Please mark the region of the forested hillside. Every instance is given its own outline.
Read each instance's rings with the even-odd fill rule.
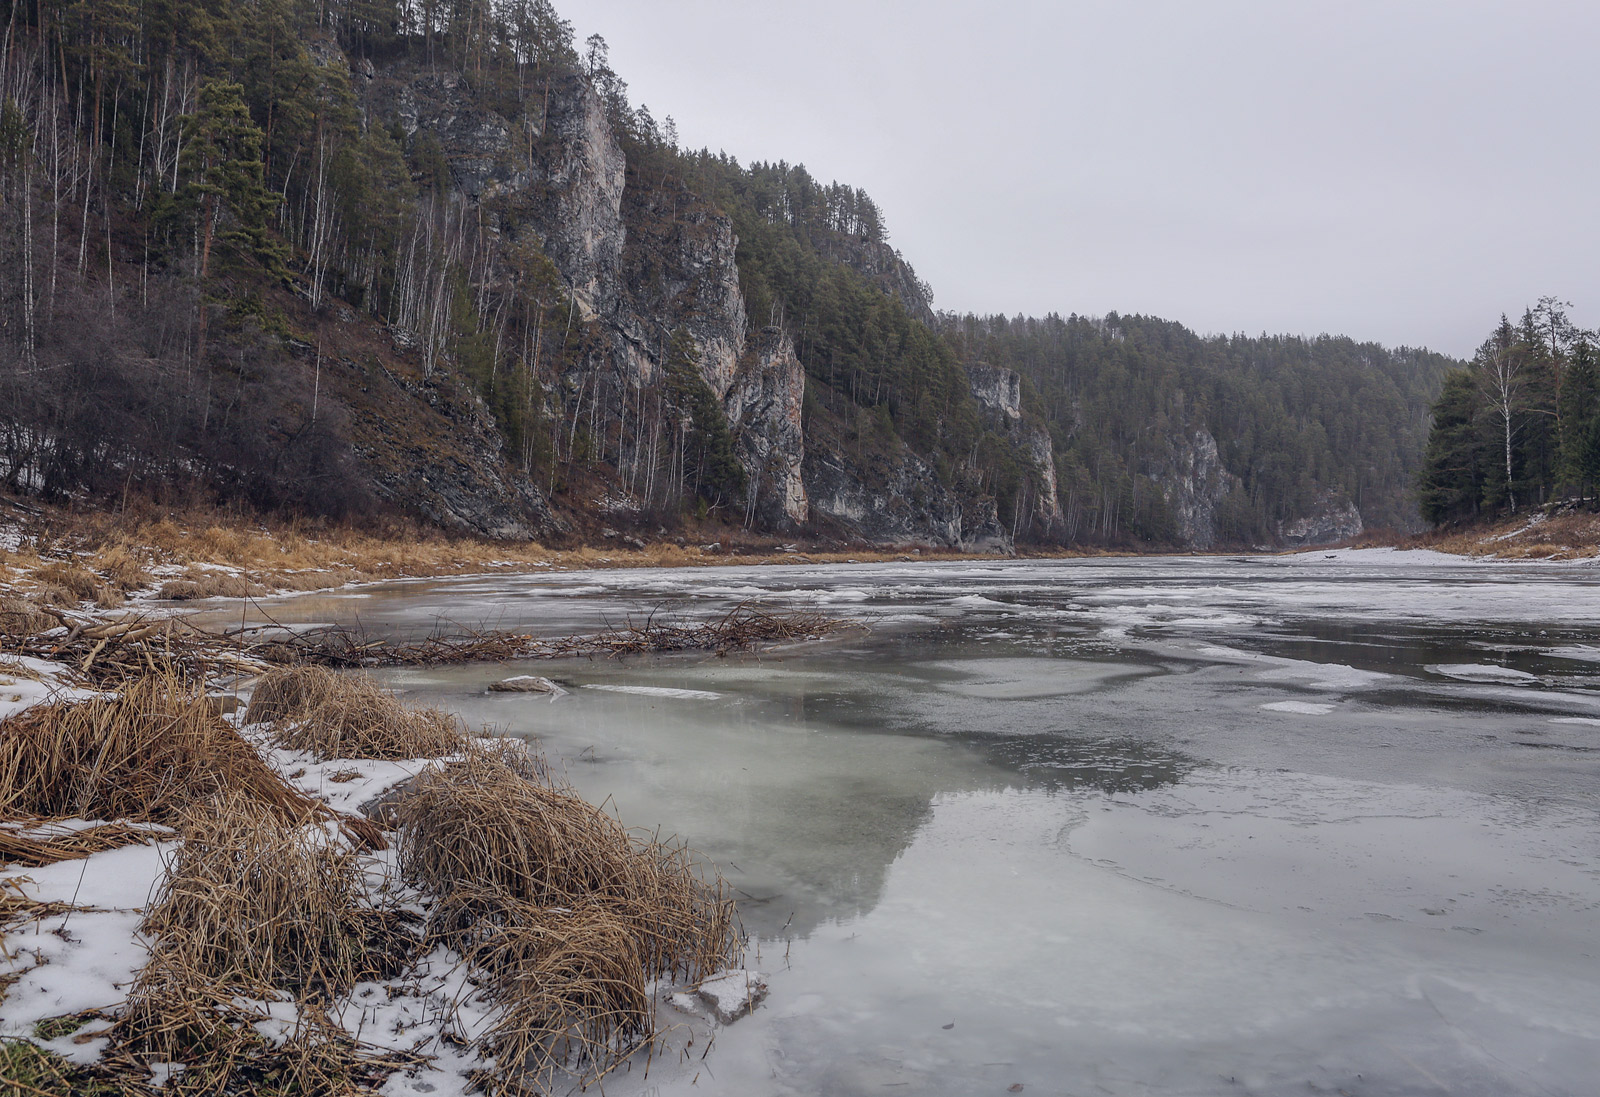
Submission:
[[[1131,535],[1161,544],[1193,540],[1196,533],[1174,523],[1211,524],[1210,540],[1261,545],[1285,538],[1299,519],[1314,518],[1336,526],[1345,503],[1352,504],[1368,526],[1413,527],[1416,513],[1409,489],[1421,461],[1431,399],[1453,360],[1423,350],[1391,350],[1341,337],[1201,337],[1178,324],[1146,317],[1112,315],[1100,319],[1047,317],[1043,320],[947,317],[944,328],[966,356],[1017,371],[1026,380],[1032,405],[1054,435],[1066,537]]]
[[[338,516],[398,511],[493,537],[586,536],[603,525],[650,531],[716,524],[848,540],[1006,550],[1015,542],[1178,546],[1307,543],[1415,521],[1412,487],[1444,359],[1337,339],[1201,339],[1175,324],[1142,318],[1011,320],[935,315],[931,291],[891,245],[885,214],[866,193],[785,163],[743,165],[724,154],[680,149],[673,122],[632,103],[598,36],[580,45],[547,0],[42,0],[5,4],[0,100],[0,481],[11,491],[105,503],[140,495]]]
[[[1421,509],[1427,520],[1436,524],[1515,513],[1568,495],[1588,500],[1600,485],[1600,356],[1596,333],[1576,328],[1567,316],[1567,304],[1545,296],[1515,324],[1504,316],[1470,363],[1447,374],[1433,416],[1421,486]]]

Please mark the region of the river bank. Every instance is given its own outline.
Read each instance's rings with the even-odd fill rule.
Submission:
[[[1600,558],[1600,512],[1568,500],[1497,520],[1465,526],[1444,527],[1391,542],[1398,547],[1426,549],[1476,559],[1573,561]]]
[[[912,546],[893,548],[809,543],[720,530],[714,540],[696,540],[683,533],[646,541],[604,529],[594,544],[565,547],[448,536],[423,527],[341,528],[294,522],[266,522],[208,511],[139,515],[85,513],[0,497],[0,591],[63,606],[89,602],[104,610],[131,600],[185,601],[218,597],[251,597],[334,589],[355,583],[468,574],[711,566],[733,562],[752,564],[829,564],[917,560],[983,560],[994,556]],[[1062,550],[1048,555],[1064,558],[1099,555],[1095,550]]]
[[[27,657],[0,660],[0,1090],[31,1094],[356,1094],[402,1083],[416,1090],[519,1092],[593,1081],[619,1068],[648,1065],[661,1026],[691,1030],[707,1041],[716,1020],[731,1021],[764,992],[758,977],[741,970],[736,914],[719,878],[673,839],[631,831],[575,793],[521,741],[475,737],[450,714],[400,703],[369,680],[307,667],[278,669],[250,682],[192,679],[161,663],[109,690],[83,688],[77,667]]]

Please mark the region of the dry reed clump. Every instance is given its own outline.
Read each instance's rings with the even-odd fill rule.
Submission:
[[[371,822],[338,815],[323,803],[288,786],[232,726],[220,718],[202,692],[175,674],[165,671],[131,682],[117,696],[33,706],[0,722],[0,819],[77,817],[178,824],[190,806],[230,793],[246,795],[287,821],[335,820],[348,835],[376,849],[386,844]]]
[[[180,829],[182,842],[141,925],[142,932],[159,935],[155,957],[175,955],[211,982],[332,993],[391,966],[393,958],[367,949],[382,932],[380,913],[367,903],[357,852],[325,827],[285,819],[249,797],[234,793],[192,808]]]
[[[156,841],[165,836],[165,831],[121,823],[108,823],[79,829],[55,830],[49,827],[28,827],[0,824],[0,865],[38,867],[68,860],[84,858],[93,854],[130,845]]]
[[[496,1059],[495,1077],[502,1085],[519,1086],[528,1075],[545,1084],[559,1070],[571,1070],[586,1078],[601,1076],[652,1031],[653,1011],[646,984],[657,978],[689,978],[726,967],[738,950],[733,910],[720,885],[701,879],[684,848],[635,838],[619,821],[545,778],[539,765],[498,747],[472,748],[463,760],[431,767],[412,782],[396,808],[402,874],[436,898],[430,919],[432,931],[485,973],[500,1014],[479,1048]]]
[[[140,928],[155,938],[150,960],[137,978],[115,1030],[118,1046],[132,1057],[185,1063],[186,1070],[176,1080],[179,1093],[268,1092],[323,1093],[351,1092],[363,1071],[382,1077],[395,1065],[377,1062],[325,1017],[321,1004],[361,979],[392,976],[409,962],[419,941],[396,912],[372,905],[355,851],[324,827],[288,820],[237,792],[191,808],[180,829],[183,841]],[[256,1026],[268,1023],[267,1002],[292,1002],[296,1021],[282,1042],[265,1041]]]
[[[32,592],[33,599],[37,605],[47,607],[76,607],[80,602],[69,590],[56,584],[47,582],[38,584]]]
[[[0,599],[0,634],[14,637],[31,636],[53,627],[56,623],[55,619],[41,612],[37,605],[23,598],[5,597]]]
[[[33,571],[33,578],[37,582],[65,590],[74,599],[78,602],[95,599],[104,585],[103,581],[91,571],[76,564],[59,561],[53,561]]]
[[[185,579],[175,579],[163,583],[157,592],[157,597],[164,600],[183,601],[202,597],[202,587],[196,582]]]
[[[410,708],[403,705],[367,676],[338,673],[316,666],[286,666],[269,671],[255,686],[245,721],[274,724],[274,742],[287,749],[312,752],[320,761],[336,758],[390,759],[435,758],[455,753],[465,747],[466,734],[456,719],[434,708]]]
[[[140,589],[149,584],[152,578],[137,554],[124,541],[118,541],[99,550],[95,556],[95,563],[108,580],[124,593]]]

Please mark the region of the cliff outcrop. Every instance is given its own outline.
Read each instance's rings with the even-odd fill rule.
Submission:
[[[1215,547],[1219,541],[1218,517],[1224,501],[1231,492],[1243,488],[1242,480],[1224,467],[1215,438],[1207,429],[1198,428],[1168,440],[1166,458],[1149,474],[1161,493],[1172,519],[1176,540],[1185,548],[1203,550]]]

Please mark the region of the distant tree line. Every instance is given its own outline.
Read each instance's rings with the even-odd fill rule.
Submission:
[[[1223,467],[1240,479],[1217,513],[1218,535],[1226,543],[1257,544],[1272,540],[1278,523],[1308,513],[1329,495],[1355,503],[1369,525],[1403,528],[1416,523],[1410,485],[1419,467],[1430,402],[1453,360],[1421,350],[1390,349],[1341,337],[1199,336],[1176,322],[1113,313],[1102,318],[944,317],[944,330],[966,358],[1013,369],[1023,376],[1025,401],[1052,431],[1067,539],[1174,542],[1173,514],[1156,480],[1173,476],[1174,446],[1186,446],[1198,429],[1214,436]]]
[[[633,106],[599,36],[582,43],[546,0],[0,0],[0,484],[48,495],[176,490],[180,484],[256,506],[341,511],[366,506],[342,409],[322,391],[320,351],[302,345],[319,317],[354,314],[409,349],[421,372],[420,390],[462,384],[484,401],[520,470],[551,492],[591,478],[616,481],[660,511],[723,505],[746,489],[731,433],[683,330],[661,332],[660,381],[648,390],[604,368],[606,337],[531,235],[495,231],[537,217],[536,194],[507,192],[476,203],[460,192],[438,137],[363,115],[351,66],[457,73],[473,104],[529,134],[531,160],[552,150],[544,112],[561,81],[584,81],[596,92],[627,155],[632,273],[650,281],[649,243],[687,230],[689,211],[725,213],[737,231],[740,284],[752,324],[785,328],[805,368],[807,444],[852,455],[868,470],[909,446],[962,498],[995,501],[1001,521],[1021,536],[1073,541],[1171,543],[1173,519],[1153,478],[1173,437],[1203,424],[1243,485],[1225,508],[1226,537],[1251,542],[1328,491],[1347,494],[1372,521],[1403,524],[1443,358],[1333,339],[1201,339],[1178,325],[1140,317],[934,318],[928,289],[891,246],[883,212],[867,193],[784,162],[742,165],[724,154],[680,149],[674,121]],[[1531,338],[1515,330],[1500,360],[1517,364],[1501,395],[1513,451],[1503,497],[1526,503],[1553,477],[1593,477],[1579,451],[1589,345],[1562,329],[1547,339],[1549,368]],[[1026,416],[1054,436],[1064,527],[1041,522],[1042,469],[977,406],[965,368],[983,362],[1023,374]],[[1491,392],[1478,381],[1446,391],[1472,427],[1467,491],[1472,507],[1498,506]]]
[[[1577,328],[1568,317],[1569,303],[1544,296],[1514,324],[1505,315],[1468,364],[1447,374],[1433,416],[1420,483],[1420,506],[1425,519],[1436,524],[1519,512],[1564,497],[1593,498],[1600,483],[1600,353],[1596,333]]]

